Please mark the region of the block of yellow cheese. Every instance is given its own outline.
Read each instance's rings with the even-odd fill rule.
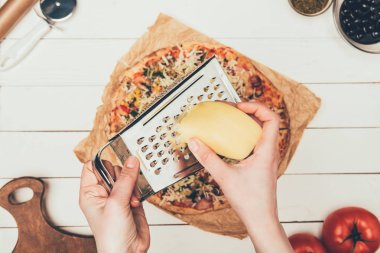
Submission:
[[[246,158],[252,151],[260,137],[262,132],[261,126],[253,119],[250,116],[233,106],[222,102],[208,102],[204,102],[196,105],[179,120],[178,132],[180,140],[187,143],[191,137],[196,137],[213,149],[218,154],[230,158],[238,160]]]

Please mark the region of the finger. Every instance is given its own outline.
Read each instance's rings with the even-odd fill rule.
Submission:
[[[139,199],[136,195],[132,195],[130,203],[131,207],[135,208],[141,206],[141,203]]]
[[[93,162],[89,161],[84,164],[81,175],[80,186],[82,188],[87,186],[94,185],[98,184],[98,181],[93,171],[92,167],[92,163]]]
[[[117,180],[114,185],[110,195],[110,198],[115,200],[118,203],[124,205],[129,205],[131,198],[139,172],[139,162],[136,157],[131,156],[127,160],[124,165]]]
[[[195,138],[191,138],[189,141],[188,145],[190,150],[197,159],[205,169],[209,171],[216,180],[220,177],[223,170],[223,168],[228,167],[228,166],[215,152],[202,142],[199,140]]]
[[[114,167],[115,176],[116,180],[118,179],[122,169],[122,167],[117,165],[115,166]]]
[[[249,102],[241,102],[237,104],[237,108],[249,114],[254,114],[254,116],[262,122],[270,121],[274,121],[278,120],[278,115],[271,110],[266,106],[263,104],[253,101]]]
[[[136,207],[142,206],[141,205],[141,200],[140,202],[141,196],[141,195],[137,187],[135,187],[131,198],[130,205],[135,208]]]
[[[258,144],[267,145],[272,145],[277,144],[278,135],[279,129],[279,116],[264,105],[256,102],[244,102],[236,104],[238,108],[246,113],[253,114],[256,118],[262,122],[263,129],[262,136]]]
[[[141,240],[141,250],[146,252],[149,248],[150,236],[149,226],[146,218],[144,210],[142,206],[138,206],[140,207],[134,208],[133,207],[132,211],[136,225],[137,233],[139,237]]]

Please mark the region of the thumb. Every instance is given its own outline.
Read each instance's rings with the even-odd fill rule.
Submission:
[[[200,163],[207,171],[209,171],[212,176],[218,181],[219,178],[221,178],[221,174],[228,165],[210,148],[198,139],[192,137],[189,141],[188,145],[190,150]]]
[[[134,189],[137,179],[139,172],[139,161],[136,157],[130,156],[126,161],[121,171],[119,176],[116,181],[110,194],[110,198],[114,199],[120,204],[125,205],[129,205]]]

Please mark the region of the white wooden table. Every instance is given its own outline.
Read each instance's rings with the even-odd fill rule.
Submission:
[[[309,18],[298,15],[289,6],[287,0],[196,0],[156,1],[146,0],[80,0],[76,14],[70,20],[60,25],[65,31],[53,30],[23,62],[13,69],[0,74],[0,187],[13,178],[24,176],[42,177],[48,185],[46,201],[47,209],[53,222],[64,229],[87,234],[91,233],[78,205],[78,194],[81,166],[72,152],[75,145],[88,134],[105,85],[118,59],[153,22],[160,12],[172,15],[190,26],[303,83],[322,99],[322,107],[307,129],[287,172],[279,181],[279,215],[288,234],[301,231],[308,231],[318,235],[324,218],[330,211],[342,206],[355,205],[365,207],[380,216],[380,154],[380,55],[372,55],[361,52],[346,44],[339,36],[333,24],[331,9],[321,16]],[[145,207],[151,228],[152,240],[151,252],[216,252],[220,253],[241,252],[253,252],[249,240],[239,240],[207,233],[185,224],[146,203]],[[16,223],[6,211],[0,208],[0,252],[11,252],[17,240]],[[0,46],[0,54],[33,27],[37,20],[35,13],[31,11]]]

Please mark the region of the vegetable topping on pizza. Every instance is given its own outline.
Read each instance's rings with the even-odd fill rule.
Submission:
[[[119,87],[112,101],[112,109],[109,122],[110,130],[107,134],[111,137],[121,130],[141,112],[159,95],[169,86],[182,77],[189,74],[211,56],[215,55],[242,100],[255,100],[264,104],[279,115],[281,120],[279,140],[279,148],[281,156],[285,155],[289,143],[290,133],[290,122],[283,96],[263,74],[253,65],[252,61],[229,47],[198,44],[186,44],[160,49],[145,57],[138,63],[124,72],[119,79]],[[230,207],[222,191],[207,171],[202,170],[188,177],[165,189],[150,198],[149,201],[169,211],[187,214],[198,213]]]

